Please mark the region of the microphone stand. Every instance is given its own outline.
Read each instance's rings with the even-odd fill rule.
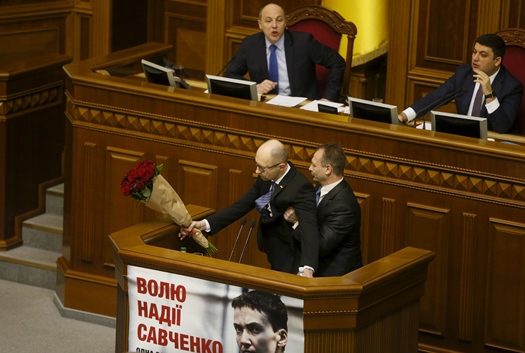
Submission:
[[[421,109],[416,113],[416,117],[414,119],[414,127],[417,127],[417,124],[415,124],[416,120],[420,117],[426,115],[429,111],[434,110],[446,104],[455,98],[467,92],[467,89],[461,88],[460,88],[446,95],[440,99],[428,105]],[[425,121],[423,121],[423,131],[425,128]]]
[[[238,241],[243,228],[246,223],[247,219],[248,218],[244,217],[241,222],[241,225],[237,236],[233,247],[230,255],[228,261],[231,261],[233,254],[237,245],[237,243]]]
[[[243,55],[238,61],[235,55],[226,63],[226,65],[214,76],[220,76],[227,68],[231,63],[236,64],[232,67],[236,68],[240,65],[239,64],[240,61],[245,59],[245,55]]]
[[[248,234],[243,248],[240,256],[238,264],[239,262],[240,264],[246,247],[252,231],[255,225],[256,221],[254,220],[252,220],[250,226]]]

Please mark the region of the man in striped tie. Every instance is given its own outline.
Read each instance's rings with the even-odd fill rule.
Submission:
[[[319,236],[317,229],[315,206],[315,193],[312,183],[288,161],[288,149],[278,140],[268,140],[259,147],[255,156],[255,171],[258,175],[256,182],[238,201],[203,220],[192,222],[188,228],[181,230],[179,237],[183,238],[189,234],[194,227],[213,235],[242,217],[255,208],[259,211],[261,215],[258,226],[257,242],[259,250],[265,252],[272,269],[295,274],[299,274],[299,267],[305,267],[303,276],[312,277],[318,266],[319,244]],[[284,213],[289,206],[294,207],[300,223],[299,227],[294,227],[284,220]]]
[[[441,100],[456,91],[461,93],[450,97],[449,101],[455,98],[456,113],[464,115],[477,116],[487,118],[488,129],[500,133],[516,132],[517,126],[516,122],[523,94],[523,86],[518,79],[511,74],[502,63],[506,49],[505,41],[499,36],[495,34],[484,34],[477,38],[472,51],[470,64],[464,64],[459,66],[454,74],[439,87],[401,112],[398,116],[400,122],[405,123],[425,114],[429,111],[436,109],[433,105],[447,104]]]

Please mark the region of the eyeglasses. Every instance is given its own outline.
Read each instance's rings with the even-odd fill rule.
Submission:
[[[256,169],[259,169],[261,173],[264,173],[270,169],[271,169],[280,165],[281,164],[283,163],[281,162],[277,163],[277,164],[267,167],[264,168],[260,166],[256,163],[255,162],[256,166]]]

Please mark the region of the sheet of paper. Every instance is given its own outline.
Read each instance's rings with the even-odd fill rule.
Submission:
[[[306,100],[306,98],[304,97],[296,97],[279,95],[266,102],[269,104],[277,105],[281,106],[290,107],[294,107]]]
[[[324,101],[315,100],[299,108],[302,109],[312,111],[318,111],[318,103],[321,104],[329,106],[338,108],[339,112],[340,112],[345,108],[342,108],[343,104],[334,102]]]

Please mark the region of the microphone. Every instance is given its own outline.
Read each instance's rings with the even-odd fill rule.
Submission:
[[[446,104],[455,98],[467,92],[469,90],[462,88],[460,88],[448,94],[426,106],[417,112],[414,120],[415,120],[419,117],[425,115],[432,110],[434,110]],[[425,125],[423,123],[423,129],[425,129]],[[416,124],[413,125],[416,126]]]
[[[230,255],[228,261],[231,261],[231,259],[233,255],[235,249],[241,233],[243,228],[246,223],[247,219],[248,218],[244,217],[241,222],[241,225],[237,236],[233,247]]]
[[[250,226],[246,240],[240,256],[238,263],[241,263],[242,258],[246,247],[250,237],[250,235],[255,225],[256,221],[254,220],[252,220]]]
[[[171,69],[175,72],[175,67],[178,66],[174,63],[170,61],[165,58],[163,58],[163,62],[165,67]],[[181,79],[185,78],[189,78],[190,77],[188,73],[184,70],[179,70],[183,73],[181,74],[185,77],[180,77]]]
[[[246,55],[244,55],[238,60],[236,60],[236,56],[234,55],[219,72],[214,76],[220,76],[232,62],[233,63],[236,65],[232,67],[235,68],[237,68],[238,67],[240,62],[244,60],[246,57]]]

